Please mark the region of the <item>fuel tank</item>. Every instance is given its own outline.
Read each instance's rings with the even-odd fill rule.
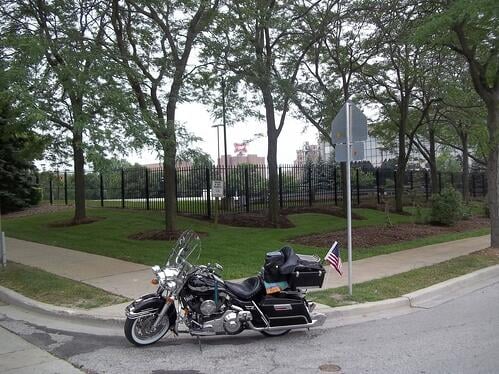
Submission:
[[[222,279],[213,274],[208,275],[202,274],[195,274],[188,279],[186,286],[191,294],[195,296],[206,298],[213,298],[216,290],[220,296],[221,292],[225,293],[226,289],[224,283]]]

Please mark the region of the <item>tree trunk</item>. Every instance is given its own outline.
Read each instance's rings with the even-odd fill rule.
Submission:
[[[437,166],[436,156],[435,137],[435,132],[433,128],[433,125],[429,125],[429,131],[428,129],[429,139],[429,159],[428,161],[430,169],[430,173],[432,190],[432,194],[437,194],[439,191],[439,184]]]
[[[406,158],[405,135],[405,121],[402,119],[399,125],[398,148],[398,156],[396,177],[394,182],[395,184],[395,209],[398,213],[403,211],[403,198],[404,182],[406,163]]]
[[[73,132],[72,146],[73,150],[74,168],[75,190],[75,211],[73,220],[77,224],[81,223],[86,218],[85,195],[85,181],[84,164],[85,164],[83,148],[82,146],[83,142],[83,135],[81,130],[75,129]]]
[[[487,167],[488,181],[488,202],[490,214],[491,228],[491,247],[499,248],[499,166],[499,132],[497,120],[498,114],[498,100],[496,95],[495,99],[487,103],[487,109],[488,113],[487,118],[487,123],[489,134],[489,139],[490,143]]]
[[[167,115],[166,132],[162,142],[162,145],[164,153],[163,168],[164,178],[164,191],[165,213],[165,228],[167,232],[174,232],[176,229],[177,205],[176,186],[176,171],[175,167],[176,155],[176,145],[175,122],[176,101],[171,97],[167,105]],[[175,95],[176,98],[176,94],[171,94],[171,96]]]
[[[463,199],[466,204],[469,202],[470,195],[469,186],[469,164],[468,143],[467,134],[463,133],[461,137],[461,141],[463,150],[462,155],[462,169],[463,175],[462,179],[463,187]]]
[[[278,188],[277,148],[278,135],[275,125],[275,116],[273,98],[269,87],[262,87],[262,93],[266,111],[267,133],[268,143],[267,158],[269,174],[268,188],[269,190],[269,199],[268,218],[274,226],[277,226],[279,213]]]

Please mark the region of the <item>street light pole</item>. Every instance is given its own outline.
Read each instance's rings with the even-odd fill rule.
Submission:
[[[220,125],[214,125],[211,127],[215,127],[217,130],[217,160],[216,165],[217,163],[217,167],[218,175],[220,172],[220,144],[219,133],[219,129]]]
[[[225,94],[226,96],[225,87],[225,81],[224,77],[221,78],[222,98],[222,110],[223,120],[224,136],[224,140],[225,162],[225,179],[226,191],[226,195],[227,197],[228,189],[228,166],[227,145],[226,123],[226,103],[225,98],[226,100]]]

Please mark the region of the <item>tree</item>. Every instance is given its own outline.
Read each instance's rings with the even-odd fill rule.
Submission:
[[[307,33],[302,26],[305,19],[310,16],[311,10],[319,5],[319,1],[271,1],[267,0],[249,1],[229,2],[219,18],[218,27],[211,35],[212,41],[208,46],[212,56],[222,56],[225,67],[241,79],[249,87],[258,93],[265,109],[265,117],[267,133],[267,159],[269,171],[268,185],[269,195],[269,205],[268,214],[271,222],[276,225],[279,212],[278,187],[277,150],[278,138],[283,128],[290,106],[301,62],[317,39],[317,35],[324,31],[324,23],[312,34]]]
[[[413,147],[415,135],[424,122],[433,100],[426,100],[418,110],[414,109],[420,103],[416,101],[417,86],[418,80],[427,73],[428,65],[424,63],[428,57],[428,51],[422,46],[416,44],[410,40],[411,33],[418,24],[418,9],[414,8],[410,1],[398,1],[382,2],[374,1],[375,10],[371,11],[371,22],[376,28],[377,39],[381,41],[377,58],[364,69],[362,74],[366,89],[366,97],[379,105],[381,114],[378,123],[376,134],[384,139],[385,143],[395,141],[398,151],[395,187],[395,210],[402,213],[405,173],[407,164]]]
[[[109,52],[117,57],[123,68],[130,86],[133,91],[144,121],[156,137],[162,151],[164,176],[165,225],[166,231],[174,232],[176,228],[176,210],[177,212],[175,173],[176,149],[176,112],[177,104],[186,98],[182,91],[185,82],[195,69],[188,69],[188,63],[198,37],[209,25],[219,6],[219,0],[209,1],[204,0],[190,1],[155,1],[113,0],[111,16],[116,51]]]
[[[51,145],[58,152],[63,148],[71,147],[75,181],[75,210],[73,222],[80,223],[86,218],[85,197],[85,149],[90,146],[105,143],[107,149],[121,145],[118,124],[128,112],[118,83],[115,78],[116,73],[112,64],[102,59],[100,45],[103,40],[106,22],[104,15],[107,5],[89,0],[63,2],[35,1],[7,1],[1,14],[6,26],[6,39],[11,56],[9,60],[11,69],[21,73],[14,88],[19,94],[18,99],[23,103],[25,114],[36,121],[40,131],[51,135],[53,140]]]
[[[444,45],[463,58],[467,65],[472,82],[474,88],[486,107],[487,113],[486,127],[488,132],[487,161],[488,189],[488,201],[491,223],[491,245],[499,248],[499,126],[498,122],[499,100],[499,69],[497,36],[497,3],[492,0],[455,0],[453,1],[431,1],[423,7],[426,11],[426,21],[419,31],[418,40],[422,43],[434,45]]]
[[[1,63],[0,98],[0,209],[2,214],[38,203],[41,197],[39,193],[35,188],[35,168],[32,160],[41,157],[45,144],[45,140],[31,130],[32,123],[22,115],[22,108],[16,105],[17,100],[9,88],[9,72],[3,68],[4,63]]]
[[[373,34],[366,30],[368,18],[364,13],[359,11],[357,4],[349,1],[338,0],[329,2],[327,6],[317,8],[314,13],[314,17],[310,17],[307,26],[309,30],[317,29],[317,23],[324,19],[330,20],[328,30],[310,50],[303,62],[298,85],[293,101],[299,111],[299,116],[305,119],[317,129],[325,141],[331,144],[330,131],[331,123],[336,114],[345,102],[360,92],[359,81],[359,75],[364,67],[376,53],[378,44]],[[342,162],[340,171],[343,191],[347,189],[346,174],[346,163]],[[343,209],[346,215],[347,201],[343,198]]]

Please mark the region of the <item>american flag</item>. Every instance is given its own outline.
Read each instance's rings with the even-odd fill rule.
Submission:
[[[342,262],[340,256],[339,246],[337,241],[335,241],[325,257],[325,260],[341,275],[343,274],[342,269]]]

